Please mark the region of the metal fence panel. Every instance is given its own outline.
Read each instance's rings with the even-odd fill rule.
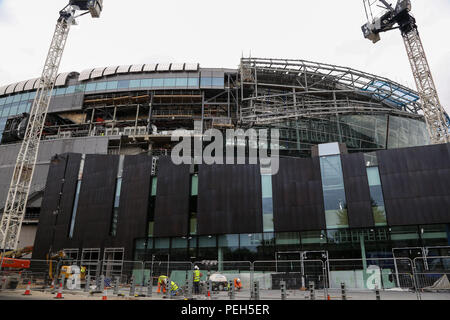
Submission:
[[[211,284],[210,299],[230,299],[230,289],[229,282],[233,283],[234,299],[239,300],[249,300],[252,295],[253,278],[252,263],[248,261],[200,261],[193,264],[197,266],[202,274],[200,285],[200,295],[207,297],[208,291],[208,281],[211,280]],[[241,287],[234,288],[235,279],[240,279]]]
[[[320,290],[322,291],[321,299],[324,299],[327,286],[327,272],[323,261],[319,260],[278,260],[276,261],[258,261],[254,262],[254,279],[260,283],[260,295],[261,299],[281,299],[281,283],[284,282],[286,290],[286,299],[305,299],[311,293],[307,291],[310,284],[313,284],[315,291]],[[312,297],[319,297],[315,292]]]
[[[347,289],[352,290],[373,290],[377,288],[385,290],[414,289],[414,282],[412,261],[408,258],[369,258],[365,259],[331,259],[328,261],[330,273],[330,289],[341,289],[341,284],[345,283]]]

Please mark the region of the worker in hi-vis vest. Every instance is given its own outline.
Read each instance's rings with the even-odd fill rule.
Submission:
[[[164,275],[161,275],[158,279],[158,284],[157,293],[161,293],[161,286],[164,294],[166,291],[166,282],[168,277]]]
[[[200,294],[200,280],[203,275],[200,271],[198,266],[196,266],[194,267],[193,278],[194,290],[194,294]]]
[[[171,281],[170,286],[170,293],[173,297],[174,296],[178,295],[179,292],[179,288],[177,284],[173,281]],[[168,288],[168,278],[164,279],[164,283],[166,288]]]

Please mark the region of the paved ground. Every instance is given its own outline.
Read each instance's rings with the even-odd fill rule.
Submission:
[[[0,300],[53,300],[58,301],[55,298],[56,294],[51,294],[48,289],[45,293],[41,290],[32,290],[32,296],[26,296],[22,295],[24,291],[22,288],[17,290],[8,290],[0,291]],[[380,291],[381,300],[418,300],[416,292],[400,291]],[[107,300],[168,300],[161,295],[154,292],[152,297],[135,297],[129,296],[129,289],[122,290],[123,297],[114,296],[112,290],[107,290]],[[71,292],[67,289],[63,293],[64,300],[102,300],[103,296],[101,293],[91,294],[84,292]],[[347,291],[347,300],[376,300],[376,296],[374,292],[360,291]],[[422,300],[450,300],[450,292],[445,292],[433,293],[428,292],[420,294]],[[260,293],[260,300],[281,300],[281,295],[279,290],[262,290]],[[301,291],[295,291],[289,290],[287,300],[310,300],[309,292]],[[342,300],[341,290],[332,289],[327,292],[330,296],[330,300]],[[229,300],[230,298],[225,291],[220,293],[214,293],[211,297],[212,300]],[[250,296],[248,291],[236,293],[236,300],[249,300]],[[317,290],[315,294],[317,300],[325,300],[323,290]],[[204,295],[194,296],[194,300],[207,300],[208,298]],[[184,298],[178,297],[174,299],[182,299]]]

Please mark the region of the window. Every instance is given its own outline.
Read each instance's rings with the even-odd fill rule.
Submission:
[[[176,81],[176,87],[187,87],[188,85],[188,79],[186,78],[177,78]]]
[[[8,96],[6,99],[6,103],[4,104],[9,104],[13,102],[14,97],[12,96]]]
[[[327,239],[326,232],[324,231],[308,231],[304,232],[301,232],[300,237],[301,235],[301,243],[302,245],[313,244],[323,244],[327,243]]]
[[[154,232],[154,217],[156,200],[157,186],[157,177],[152,177],[151,180],[151,190],[149,202],[148,215],[148,219],[147,217],[148,223],[148,236],[153,236]]]
[[[368,181],[370,190],[371,200],[371,204],[373,212],[375,224],[377,226],[387,226],[387,220],[384,201],[381,182],[379,171],[378,167],[368,167],[367,170]]]
[[[201,236],[203,237],[198,237],[198,247],[201,248],[214,248],[217,246],[216,241],[216,237],[214,236]]]
[[[21,95],[19,94],[17,94],[13,96],[13,101],[12,101],[13,103],[18,102],[20,102],[21,98]]]
[[[86,84],[81,84],[76,87],[76,91],[74,92],[78,93],[81,92],[85,92],[86,86]]]
[[[19,106],[18,110],[18,114],[21,114],[27,112],[27,105],[28,105],[25,101],[23,104],[22,102]]]
[[[110,235],[114,237],[117,233],[118,216],[119,214],[120,199],[122,183],[123,168],[124,160],[124,155],[121,155],[119,159],[118,172],[116,182],[115,195],[113,209],[113,215],[111,224]]]
[[[175,87],[176,83],[176,79],[174,78],[167,78],[165,79],[164,80],[164,87],[168,87],[170,88]]]
[[[10,112],[10,116],[17,115],[18,109],[18,104],[16,103],[17,104],[13,104],[11,107]]]
[[[94,83],[88,83],[86,86],[86,92],[91,92],[96,90],[96,85],[98,84]]]
[[[105,91],[107,88],[107,82],[99,82],[101,83],[97,83],[96,91]]]
[[[155,249],[169,249],[170,247],[170,238],[159,238],[155,239]]]
[[[66,88],[64,87],[60,88],[57,88],[56,91],[56,95],[64,95],[66,92]]]
[[[66,93],[67,94],[71,94],[75,93],[76,87],[77,86],[69,86],[68,88],[67,86]]]
[[[188,81],[188,87],[190,87],[197,88],[199,84],[198,78],[189,78]]]
[[[152,82],[152,87],[155,88],[159,88],[157,87],[162,88],[164,85],[164,79],[153,79]]]
[[[191,176],[191,194],[189,202],[189,208],[190,231],[190,235],[196,235],[197,233],[197,211],[198,189],[198,176],[199,175],[195,174]]]
[[[157,188],[157,177],[153,177],[152,180],[152,187],[151,194],[152,196],[156,196]]]
[[[348,220],[346,200],[343,175],[340,155],[320,157],[320,162],[324,200],[325,213],[327,227],[328,229],[349,228]]]
[[[120,199],[121,190],[122,182],[122,178],[118,178],[116,181],[116,189],[114,201],[113,214],[111,229],[111,236],[116,236],[117,232],[118,217],[119,213]]]
[[[258,247],[262,245],[262,241],[263,239],[262,234],[241,234],[240,237],[240,248],[248,249],[248,250],[256,252]]]
[[[139,88],[141,85],[141,80],[131,80],[130,83],[130,88]]]
[[[224,87],[224,78],[212,78],[212,86],[215,87]]]
[[[212,85],[212,78],[208,77],[202,77],[201,80],[201,87],[211,87]]]
[[[117,89],[128,89],[130,84],[130,81],[128,80],[120,80],[122,81],[118,81]]]
[[[10,110],[10,106],[5,106],[3,109],[1,116],[4,117],[8,117],[9,115]]]
[[[72,239],[73,237],[77,211],[80,193],[82,180],[83,173],[86,155],[84,154],[83,154],[81,159],[79,171],[78,176],[78,180],[77,184],[75,197],[72,212],[71,221],[69,231],[69,238]]]
[[[196,174],[192,176],[191,181],[191,196],[197,196],[198,194],[198,175]]]
[[[173,238],[172,241],[172,249],[186,249],[188,246],[188,240],[185,238]]]
[[[21,101],[28,101],[29,99],[30,93],[24,93],[23,95],[22,93]]]
[[[107,90],[116,90],[118,86],[118,82],[116,81],[110,81],[112,82],[108,82],[107,85]]]
[[[0,106],[4,105],[6,101],[6,98],[0,98]]]
[[[152,86],[152,80],[154,79],[142,79],[140,85],[141,88],[151,88]]]
[[[292,232],[288,233],[277,233],[276,236],[276,244],[277,246],[290,245],[300,245],[300,238],[299,233],[295,232]]]

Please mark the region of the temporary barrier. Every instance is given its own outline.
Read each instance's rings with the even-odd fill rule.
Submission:
[[[305,299],[309,285],[309,283],[314,283],[315,290],[322,292],[319,299],[326,297],[326,292],[328,283],[327,276],[327,269],[325,263],[321,260],[276,260],[274,261],[256,261],[253,263],[254,269],[254,279],[260,283],[260,295],[261,299],[281,299],[280,291],[282,288],[280,283],[284,283],[286,293],[284,297],[287,299]]]
[[[198,261],[193,264],[198,267],[202,275],[200,283],[200,293],[203,294],[207,291],[207,281],[211,280],[212,291],[211,292],[211,299],[229,299],[229,281],[232,281],[234,288],[234,298],[238,300],[248,300],[251,298],[253,289],[253,277],[254,273],[252,271],[253,264],[248,261]]]

